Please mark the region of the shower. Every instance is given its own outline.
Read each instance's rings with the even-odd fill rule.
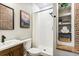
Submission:
[[[49,6],[46,7],[44,3],[45,8],[41,7],[39,8],[37,4],[36,4],[35,8],[37,6],[36,10],[38,11],[34,11],[34,21],[35,19],[34,26],[35,27],[34,30],[35,28],[34,35],[34,40],[37,40],[33,42],[36,42],[34,43],[36,47],[41,48],[39,49],[43,49],[41,50],[47,54],[52,55],[53,55],[53,29],[52,31],[53,25],[53,15],[54,17],[53,12],[53,5],[52,5],[48,7]],[[42,5],[42,4],[41,3],[41,5]],[[34,8],[34,10],[35,10],[35,9]],[[40,10],[37,10],[38,9]]]

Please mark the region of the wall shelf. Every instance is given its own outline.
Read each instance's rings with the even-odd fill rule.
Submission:
[[[63,45],[63,47],[61,46],[59,47],[61,49],[61,47],[62,47],[62,49],[67,50],[67,51],[69,50],[70,51],[70,50],[73,51],[71,50],[73,48],[69,49],[70,47],[73,47],[76,50],[74,52],[78,52],[79,53],[79,3],[75,3],[75,4],[70,3],[72,5],[68,8],[68,10],[66,9],[61,8],[61,9],[58,7],[58,18],[57,21],[58,21],[58,27],[57,27],[58,32],[57,33],[58,33],[57,46],[59,46],[59,45]],[[66,32],[66,30],[63,31],[62,29],[63,29],[64,26],[66,28],[67,27],[68,31]],[[67,48],[67,49],[64,49],[64,48]],[[68,46],[68,48],[66,46]],[[58,4],[59,5],[59,4]],[[72,17],[73,16],[73,17]],[[58,47],[57,47],[58,48]]]
[[[62,24],[58,24],[61,25],[71,25],[71,23],[65,23],[67,24],[64,23]]]
[[[71,30],[71,4],[68,4],[70,5],[66,8],[60,8],[59,6],[58,13],[58,40],[64,42],[71,42],[71,33],[72,35]],[[69,32],[67,34],[67,32],[68,30]],[[59,3],[58,5],[60,5]],[[61,4],[62,4],[62,3],[61,2]],[[64,30],[64,28],[65,28],[65,29]],[[61,31],[62,31],[62,32],[61,33]],[[66,30],[67,30],[67,31],[66,31]]]
[[[72,14],[70,13],[64,13],[66,14],[62,14],[58,17],[63,17],[70,16]]]
[[[59,32],[59,34],[71,34],[71,32],[65,33]]]

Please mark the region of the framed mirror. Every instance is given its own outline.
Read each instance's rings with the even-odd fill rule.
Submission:
[[[0,30],[13,30],[14,28],[14,9],[5,5],[1,3],[0,4]]]

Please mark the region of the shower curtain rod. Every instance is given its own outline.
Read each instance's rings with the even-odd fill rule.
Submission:
[[[41,10],[33,13],[37,13],[45,11],[53,8],[52,6],[51,8],[50,8],[43,10]]]

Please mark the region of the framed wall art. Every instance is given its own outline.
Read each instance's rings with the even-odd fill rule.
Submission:
[[[14,28],[14,9],[5,5],[1,3],[0,4],[0,30],[13,30]]]
[[[20,27],[23,28],[30,28],[30,14],[22,10],[20,10]]]

